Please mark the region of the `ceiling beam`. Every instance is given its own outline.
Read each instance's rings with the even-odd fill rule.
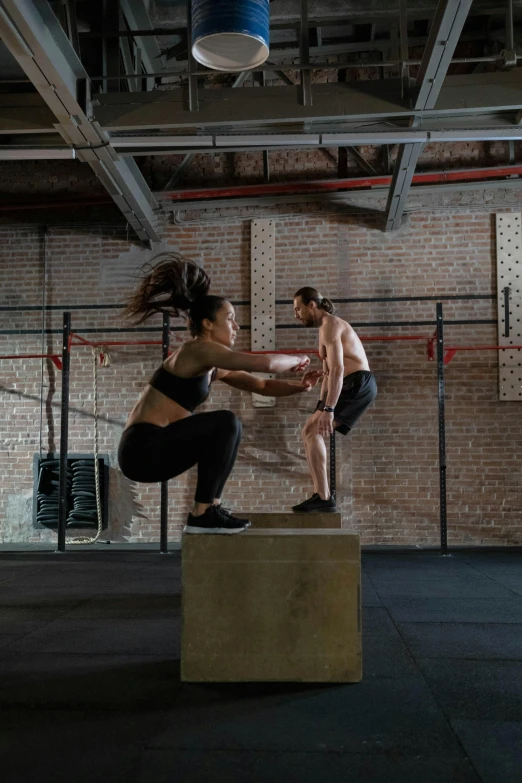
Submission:
[[[440,0],[417,77],[415,86],[416,96],[413,102],[414,115],[411,122],[413,128],[421,123],[419,114],[434,108],[450,63],[473,0]],[[421,144],[403,144],[400,149],[395,164],[392,183],[388,197],[386,212],[386,230],[394,230],[400,227],[403,213],[415,170],[422,148]]]
[[[522,108],[522,68],[508,71],[451,76],[446,79],[434,108],[421,109],[409,106],[401,96],[401,82],[397,79],[375,81],[314,84],[314,101],[312,106],[302,106],[299,102],[299,87],[268,87],[256,89],[254,101],[249,93],[231,88],[199,89],[199,111],[195,113],[187,110],[185,89],[178,89],[148,93],[97,94],[98,106],[94,109],[96,118],[104,129],[112,131],[166,129],[203,128],[215,125],[232,130],[270,123],[285,124],[319,121],[364,120],[385,120],[417,116],[421,118],[474,115],[481,113],[516,111]]]
[[[133,160],[120,158],[112,147],[107,134],[88,117],[86,89],[88,82],[87,73],[48,3],[44,0],[0,0],[0,35],[4,43],[31,80],[54,116],[54,126],[66,142],[74,148],[79,159],[89,164],[140,238],[146,241],[160,241],[156,232],[153,209],[159,206]]]
[[[250,94],[230,87],[217,90],[199,90],[201,106],[197,114],[186,109],[186,95],[183,89],[148,92],[97,94],[94,115],[104,131],[144,133],[159,130],[182,134],[188,127],[200,132],[212,126],[219,126],[220,131],[244,133],[250,129],[283,133],[287,124],[291,133],[299,132],[305,122],[310,124],[310,131],[333,132],[363,121],[406,123],[415,115],[422,118],[421,127],[425,129],[452,128],[484,128],[514,124],[516,116],[522,109],[522,67],[506,71],[450,76],[446,78],[434,108],[423,111],[412,109],[400,98],[400,80],[314,84],[314,105],[305,107],[298,103],[298,86],[256,88],[255,101],[250,99]],[[35,93],[0,94],[0,134],[14,135],[31,133],[54,134],[55,116],[47,102]]]
[[[310,131],[333,132],[362,121],[406,123],[415,115],[421,116],[423,129],[507,126],[515,121],[515,117],[522,109],[522,68],[507,71],[450,76],[446,79],[433,109],[421,111],[410,108],[400,96],[400,80],[314,84],[314,105],[310,107],[299,106],[297,86],[256,88],[254,101],[251,92],[230,88],[199,90],[201,108],[196,114],[186,109],[186,92],[182,89],[149,92],[97,94],[94,116],[104,130],[114,132],[148,133],[159,130],[183,134],[187,128],[203,131],[219,125],[219,131],[244,133],[249,130],[284,133],[287,125],[292,133],[300,131],[304,123],[309,123]],[[0,94],[0,134],[54,133],[55,118],[47,103],[37,94]]]
[[[362,168],[370,175],[377,175],[376,171],[357,150],[358,146],[385,147],[394,144],[408,144],[421,147],[427,143],[448,143],[471,141],[482,143],[492,141],[502,141],[509,144],[522,140],[522,128],[513,125],[506,127],[440,129],[436,130],[416,129],[356,130],[333,133],[299,134],[280,134],[276,133],[250,134],[175,136],[162,135],[148,136],[110,136],[110,145],[121,157],[145,155],[185,155],[182,165],[174,174],[176,178],[189,164],[196,153],[217,154],[231,152],[260,150],[319,149],[330,161],[339,162],[331,152],[331,148],[338,148],[342,158],[342,152],[350,153]],[[34,157],[45,158],[47,150],[51,159],[59,149],[59,157],[76,157],[75,146],[63,147],[63,139],[58,134],[46,136],[28,134],[24,136],[0,137],[0,141],[5,140],[0,148],[7,157]]]

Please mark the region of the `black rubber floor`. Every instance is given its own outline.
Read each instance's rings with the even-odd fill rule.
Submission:
[[[363,554],[364,679],[361,684],[336,686],[276,685],[192,685],[179,682],[180,610],[180,552],[165,556],[152,552],[76,551],[60,555],[49,553],[0,554],[0,777],[3,783],[93,783],[278,783],[495,783],[522,783],[522,554],[518,552],[455,552],[450,558],[424,552]]]

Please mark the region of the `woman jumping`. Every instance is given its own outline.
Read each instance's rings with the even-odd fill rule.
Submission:
[[[119,445],[118,457],[121,470],[129,480],[144,482],[162,482],[177,476],[197,464],[198,476],[193,508],[183,532],[190,533],[239,533],[250,524],[247,519],[237,518],[221,505],[222,491],[235,463],[242,432],[241,422],[233,412],[221,409],[192,416],[195,409],[207,399],[212,382],[223,381],[234,388],[267,396],[281,397],[309,391],[323,374],[319,371],[306,372],[300,383],[258,379],[251,372],[275,373],[304,371],[310,363],[308,356],[272,355],[253,355],[232,350],[239,329],[232,304],[223,297],[208,294],[210,280],[203,268],[175,253],[163,253],[153,259],[154,265],[129,301],[124,315],[139,324],[157,312],[167,312],[175,317],[186,313],[191,338],[173,353],[153,375],[129,417]]]

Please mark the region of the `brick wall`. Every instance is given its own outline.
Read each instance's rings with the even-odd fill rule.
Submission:
[[[276,297],[289,299],[302,284],[312,283],[331,298],[491,294],[495,289],[494,216],[489,212],[467,210],[412,214],[397,234],[382,234],[375,215],[323,214],[305,205],[288,205],[276,219]],[[348,438],[338,437],[338,493],[345,526],[361,532],[363,543],[436,544],[439,538],[437,392],[436,365],[427,361],[425,341],[411,342],[367,342],[368,355],[379,385],[379,398]],[[498,403],[496,352],[459,353],[447,368],[448,530],[451,544],[520,544],[520,453],[522,426],[518,403]],[[125,328],[116,309],[101,309],[101,305],[120,303],[133,284],[130,276],[147,254],[116,224],[49,226],[46,238],[45,271],[42,228],[16,225],[0,227],[3,279],[0,306],[39,307],[44,292],[47,304],[59,307],[45,314],[45,327],[59,333],[44,336],[45,352],[60,351],[61,308],[97,305],[99,309],[72,309],[74,330],[94,340],[159,339],[159,318],[150,322],[148,333],[112,333],[107,330]],[[53,534],[32,528],[33,453],[59,448],[61,375],[51,363],[32,360],[2,362],[0,413],[0,541],[51,541]],[[310,484],[299,433],[307,414],[315,407],[316,393],[278,400],[275,409],[252,409],[250,396],[217,384],[205,408],[230,407],[240,415],[245,429],[239,458],[226,490],[225,501],[238,510],[281,510],[308,496]],[[127,415],[160,358],[159,346],[117,346],[111,349],[111,366],[98,369],[99,451],[110,455],[110,537],[114,540],[159,540],[159,486],[132,484],[121,475],[116,465],[116,448]],[[214,290],[237,300],[249,300],[249,222],[255,211],[244,210],[244,217],[199,216],[197,222],[163,222],[164,243],[201,262],[212,275]],[[93,366],[89,348],[76,347],[71,364],[70,452],[91,452],[93,440]],[[435,302],[358,302],[339,306],[339,314],[356,324],[396,321],[434,321]],[[0,334],[0,353],[41,353],[42,315],[37,309],[20,312],[0,311],[1,331],[33,330],[33,334]],[[191,501],[196,476],[192,473],[170,481],[170,539],[176,538]],[[495,320],[497,307],[490,299],[445,303],[446,320]],[[448,344],[496,344],[496,325],[448,325],[444,333]],[[315,348],[315,330],[279,328],[277,334],[277,349]],[[365,336],[432,334],[433,326],[383,327],[360,325],[357,331]],[[278,326],[292,323],[291,305],[277,306]],[[249,324],[249,307],[237,307],[239,323]],[[245,329],[236,347],[248,350],[250,334]]]

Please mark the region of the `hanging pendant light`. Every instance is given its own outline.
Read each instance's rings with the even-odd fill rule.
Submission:
[[[252,69],[264,63],[269,54],[269,0],[191,0],[192,20],[192,55],[202,65],[217,70],[236,72]]]

